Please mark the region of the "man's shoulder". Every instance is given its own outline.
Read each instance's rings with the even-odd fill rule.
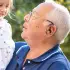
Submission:
[[[58,60],[54,62],[50,65],[49,70],[70,70],[70,65],[67,63],[66,62],[63,58],[62,62],[61,60]]]
[[[27,51],[31,50],[30,49],[26,42],[15,42],[15,50],[13,55],[15,55],[13,56],[19,55],[26,52]]]
[[[21,47],[25,45],[27,45],[27,43],[26,42],[18,41],[20,42],[15,42],[15,50],[17,50]]]
[[[50,58],[48,62],[49,64],[49,70],[63,70],[61,69],[66,70],[70,70],[70,62],[69,61],[62,52],[60,53],[59,53]]]
[[[18,46],[27,45],[27,43],[26,42],[18,41],[20,42],[15,42],[15,46],[20,47]]]

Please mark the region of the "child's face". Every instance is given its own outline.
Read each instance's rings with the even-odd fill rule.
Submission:
[[[10,8],[10,6],[11,0],[0,0],[0,17],[5,17],[7,15]]]

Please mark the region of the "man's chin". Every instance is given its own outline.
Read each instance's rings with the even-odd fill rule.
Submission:
[[[26,39],[26,34],[25,36],[22,32],[21,34],[21,38],[24,39]]]

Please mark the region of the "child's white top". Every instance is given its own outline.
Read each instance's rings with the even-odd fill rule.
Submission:
[[[6,19],[0,19],[0,70],[5,70],[11,59],[12,58],[15,47],[15,44],[13,40],[12,39],[12,30],[10,25]]]

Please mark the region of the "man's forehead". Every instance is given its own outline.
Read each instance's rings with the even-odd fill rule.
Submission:
[[[52,10],[53,10],[54,6],[50,3],[49,4],[45,3],[42,3],[40,4],[32,10],[37,12],[42,16],[48,13]]]

